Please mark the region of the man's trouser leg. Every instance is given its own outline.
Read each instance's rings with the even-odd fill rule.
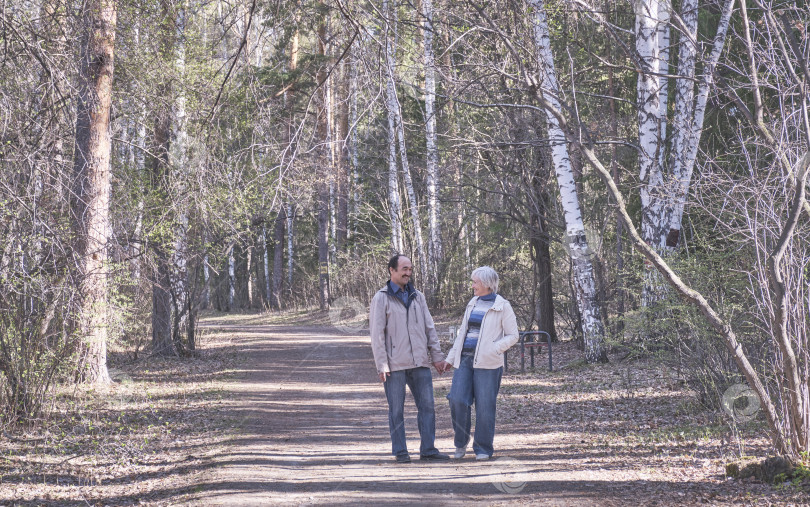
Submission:
[[[392,454],[396,456],[408,453],[406,441],[404,421],[404,408],[406,377],[407,377],[406,370],[397,371],[391,372],[384,383],[384,387],[388,405],[388,412],[389,428],[392,444]]]
[[[435,414],[432,377],[430,369],[426,367],[421,367],[408,370],[407,382],[415,401],[417,408],[417,420],[421,439],[420,452],[420,456],[427,456],[439,454],[434,444],[435,438]]]

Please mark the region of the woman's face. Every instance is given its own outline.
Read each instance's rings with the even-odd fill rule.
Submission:
[[[485,287],[481,281],[476,277],[472,277],[472,288],[475,296],[485,296],[491,293],[491,290],[487,287]]]

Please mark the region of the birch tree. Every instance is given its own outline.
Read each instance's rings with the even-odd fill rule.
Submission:
[[[422,0],[422,7],[424,42],[425,100],[426,165],[428,221],[429,236],[428,247],[428,257],[427,266],[430,279],[429,286],[434,291],[438,289],[438,265],[442,259],[442,246],[440,222],[441,211],[439,198],[439,157],[437,143],[436,118],[435,102],[436,96],[435,61],[433,46],[434,25],[433,20],[433,5],[432,0]]]
[[[403,253],[403,246],[399,184],[396,147],[397,126],[396,121],[397,102],[394,75],[394,60],[392,40],[396,36],[390,32],[395,28],[395,23],[391,22],[391,12],[396,9],[389,9],[389,0],[383,0],[383,11],[385,26],[384,34],[385,54],[384,70],[385,78],[385,100],[387,117],[388,175],[388,199],[389,215],[391,223],[391,241],[393,253]]]
[[[329,175],[331,171],[329,160],[328,130],[329,126],[327,113],[328,99],[327,72],[323,62],[317,72],[317,83],[320,88],[316,91],[318,104],[316,124],[317,162],[321,175],[316,187],[318,264],[319,274],[319,302],[321,310],[328,310],[330,301],[328,249],[329,245]],[[318,55],[322,57],[326,56],[326,20],[320,22],[317,34]]]
[[[659,251],[664,247],[665,233],[663,226],[666,217],[667,199],[663,169],[658,162],[662,148],[661,122],[660,87],[659,75],[660,63],[658,37],[660,24],[658,0],[634,0],[636,18],[635,33],[635,47],[638,58],[637,99],[637,113],[639,152],[639,179],[642,185],[640,190],[642,210],[642,222],[641,226],[642,238]]]
[[[607,362],[607,353],[604,343],[604,327],[602,322],[600,305],[595,280],[591,250],[589,246],[580,209],[579,199],[568,150],[568,142],[557,118],[552,113],[547,113],[546,117],[553,162],[564,215],[566,231],[566,244],[573,268],[574,288],[574,297],[581,314],[586,360],[591,363],[600,362]],[[560,109],[559,97],[560,93],[556,75],[544,2],[540,0],[529,0],[534,11],[532,19],[539,70],[539,77],[537,85],[538,94],[556,110]]]
[[[687,29],[684,35],[687,40],[681,46],[681,60],[684,64],[679,64],[678,93],[680,100],[676,99],[676,114],[675,127],[677,135],[673,142],[678,142],[670,149],[673,154],[672,172],[676,187],[670,208],[669,227],[667,245],[674,247],[678,244],[685,205],[696,161],[709,94],[714,85],[715,73],[724,46],[735,0],[727,0],[724,4],[709,59],[704,66],[702,75],[699,81],[697,97],[693,99],[694,93],[694,84],[691,78],[694,74],[697,33],[698,4],[697,0],[685,0],[683,7],[684,23]]]

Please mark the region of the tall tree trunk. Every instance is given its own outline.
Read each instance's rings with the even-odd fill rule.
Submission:
[[[687,86],[691,92],[693,85],[691,80],[683,84],[684,92],[683,100],[690,104],[677,104],[689,109],[684,112],[681,120],[684,124],[677,156],[683,154],[683,161],[678,160],[673,169],[673,174],[677,187],[674,193],[671,216],[669,221],[668,244],[674,247],[678,245],[684,208],[690,185],[698,150],[709,92],[713,85],[715,71],[724,46],[735,0],[726,0],[718,25],[709,61],[703,66],[703,74],[699,81],[698,92],[694,105],[691,104],[691,94],[685,92]],[[689,61],[691,51],[691,75],[694,75],[695,46],[696,37],[689,42],[683,41],[680,48],[688,53],[683,57]],[[694,21],[689,20],[690,32],[694,23],[696,27],[698,4],[693,0],[684,0],[684,9],[694,3]],[[682,16],[688,16],[685,11]]]
[[[228,292],[227,305],[227,311],[232,311],[235,305],[236,291],[236,273],[235,244],[232,244],[228,250],[227,267]]]
[[[276,221],[274,227],[274,259],[272,279],[272,288],[269,300],[271,308],[275,310],[280,310],[282,303],[282,273],[284,230],[284,217],[286,217],[287,225],[287,253],[288,257],[287,272],[287,280],[288,291],[292,290],[294,263],[293,249],[294,243],[294,224],[293,205],[290,200],[286,205],[282,202],[277,213]],[[284,94],[284,99],[287,112],[286,138],[287,150],[291,151],[295,136],[294,131],[295,107],[294,96],[296,89],[294,81],[287,88]],[[288,67],[291,74],[295,73],[298,65],[300,33],[296,27],[291,37]],[[294,18],[297,26],[300,17],[297,9]],[[295,161],[291,156],[289,163],[292,168]]]
[[[668,105],[669,66],[671,37],[670,34],[671,0],[659,0],[659,15],[657,32],[657,36],[659,52],[659,71],[658,82],[659,110],[658,114],[659,120],[659,127],[660,147],[658,151],[658,158],[657,163],[659,167],[665,167],[665,141],[667,137]]]
[[[288,204],[286,209],[287,223],[287,253],[288,257],[287,268],[287,283],[289,290],[292,290],[294,267],[294,260],[293,256],[294,248],[294,227],[295,209],[292,204]]]
[[[624,284],[624,270],[623,225],[620,214],[616,210],[616,243],[615,247],[616,259],[615,273],[616,281],[616,314],[614,334],[618,336],[622,336],[624,329],[625,297]],[[613,139],[618,138],[618,122],[616,106],[616,89],[613,66],[614,56],[614,51],[611,45],[606,45],[606,60],[612,65],[608,65],[608,103],[610,118],[610,134]],[[618,161],[616,144],[614,143],[611,148],[610,170],[615,182],[619,186],[621,179],[620,168]],[[612,8],[610,0],[605,0],[605,7],[606,17],[610,17]]]
[[[683,0],[681,7],[681,18],[683,22],[683,30],[680,36],[678,63],[678,78],[676,79],[674,123],[674,130],[670,146],[670,166],[677,186],[679,175],[683,175],[683,168],[686,148],[685,144],[690,137],[688,133],[692,128],[694,112],[694,81],[696,58],[696,47],[698,32],[698,0]],[[680,238],[680,222],[675,229],[670,219],[670,229],[667,236],[667,246],[674,247],[678,245]]]
[[[177,353],[173,339],[173,316],[174,242],[167,234],[153,242],[152,247],[155,266],[152,275],[152,339],[153,354],[172,355]],[[160,102],[156,105],[154,131],[154,146],[151,161],[151,185],[153,193],[167,206],[171,202],[170,155],[172,148],[173,126],[177,123],[173,117],[176,105],[168,103],[174,92],[171,79],[165,77],[165,81],[159,84],[160,95],[166,102]],[[173,58],[175,50],[175,12],[169,0],[161,0],[161,39],[160,54],[162,63],[170,69],[174,64]]]
[[[186,183],[189,178],[190,170],[189,166],[186,103],[186,98],[182,83],[185,75],[186,62],[185,33],[187,12],[184,0],[182,0],[175,5],[170,7],[174,21],[174,67],[181,81],[177,88],[171,116],[172,137],[169,149],[169,167],[173,170],[168,180],[173,183],[170,188],[182,197],[186,192]],[[184,203],[177,201],[173,248],[171,256],[172,270],[173,336],[177,349],[182,350],[186,345],[183,340],[183,332],[188,330],[194,317],[190,312],[191,304],[188,275],[188,213]]]
[[[326,114],[327,132],[326,136],[328,168],[328,197],[329,255],[328,262],[333,265],[336,259],[337,231],[337,220],[338,164],[339,156],[336,119],[335,90],[335,79],[334,72],[328,74],[324,83],[326,95]],[[329,55],[330,68],[334,66],[334,60],[331,56],[333,49],[331,27],[329,23],[329,16],[327,16],[327,25],[326,40],[329,41],[324,48],[325,55]]]
[[[211,285],[210,283],[211,277],[210,277],[209,254],[208,250],[210,246],[210,240],[208,231],[206,227],[203,261],[203,270],[204,282],[200,305],[202,309],[207,309],[210,304]]]
[[[532,259],[534,266],[537,297],[535,302],[534,317],[539,330],[547,332],[551,336],[552,340],[557,341],[554,314],[553,289],[552,282],[552,266],[550,248],[551,239],[546,219],[546,213],[552,207],[551,198],[547,189],[548,172],[543,168],[542,173],[535,173],[529,182],[533,198],[530,204],[530,235],[529,239]]]
[[[261,240],[263,247],[263,257],[264,279],[265,284],[264,285],[265,290],[264,294],[268,304],[270,304],[271,296],[271,276],[269,259],[270,253],[266,229],[266,225],[262,226]]]
[[[269,297],[270,307],[274,310],[280,310],[281,306],[281,297],[283,278],[283,262],[284,236],[286,216],[285,208],[281,206],[274,222],[273,241],[273,263],[271,291]]]
[[[425,118],[426,140],[426,169],[428,208],[428,224],[429,232],[427,269],[428,275],[428,295],[432,298],[438,289],[438,266],[443,256],[440,223],[440,202],[438,198],[440,185],[439,176],[439,160],[437,142],[435,99],[436,80],[435,75],[435,61],[433,47],[433,37],[434,29],[432,0],[422,0],[423,16],[425,84]]]
[[[396,134],[397,130],[396,119],[397,103],[394,76],[394,58],[391,37],[392,39],[391,13],[388,0],[383,0],[383,14],[386,18],[385,23],[385,76],[386,80],[385,97],[388,127],[387,134],[388,156],[388,201],[391,230],[392,252],[397,253],[403,253],[400,194],[399,190],[396,145]]]
[[[336,252],[344,252],[348,236],[349,184],[349,169],[351,164],[349,123],[350,109],[350,62],[343,62],[341,66],[340,79],[340,103],[338,108],[337,131],[336,139],[338,151],[335,182],[336,196]]]
[[[85,342],[84,347],[86,366],[83,376],[85,380],[98,383],[109,383],[110,379],[106,365],[107,351],[108,290],[107,243],[110,233],[109,201],[110,189],[110,158],[111,146],[109,128],[114,66],[114,45],[117,16],[115,0],[87,0],[82,9],[82,36],[73,169],[73,226],[76,236],[76,251],[79,257],[81,308],[78,325]]]
[[[353,214],[352,227],[353,235],[357,235],[358,225],[358,217],[360,212],[361,200],[359,167],[358,146],[357,130],[358,114],[358,95],[357,88],[358,74],[357,69],[358,63],[359,42],[355,42],[350,50],[349,106],[350,125],[349,144],[349,148],[352,172],[353,190]]]
[[[246,255],[247,259],[246,266],[247,297],[247,308],[253,308],[254,304],[253,297],[253,289],[255,282],[253,256],[254,249],[252,245],[248,245]]]
[[[607,362],[607,354],[604,342],[604,330],[594,273],[591,250],[586,237],[573,172],[571,167],[566,138],[558,120],[550,111],[546,115],[553,161],[566,225],[566,239],[573,269],[574,297],[581,315],[586,359],[589,363]],[[557,97],[560,96],[552,54],[544,4],[543,0],[530,0],[535,11],[533,20],[540,72],[540,82],[538,88],[540,95],[558,110],[560,105]]]
[[[328,120],[327,113],[328,103],[327,76],[325,68],[322,64],[318,71],[316,79],[321,89],[317,92],[319,101],[316,134],[318,166],[323,173],[317,185],[317,194],[316,198],[318,231],[317,236],[319,275],[319,302],[321,310],[327,310],[329,306],[329,264],[328,260],[329,210],[329,196],[328,175],[330,171],[328,144]],[[326,25],[324,20],[318,28],[318,55],[325,56],[326,33]]]
[[[666,214],[667,192],[662,168],[658,163],[661,146],[659,81],[658,76],[660,65],[658,41],[659,13],[659,0],[635,0],[636,20],[636,53],[639,59],[640,70],[637,81],[639,161],[641,188],[642,222],[642,237],[654,248],[661,252],[664,248],[666,231],[662,225]]]
[[[394,42],[390,51],[386,51],[387,58],[386,67],[389,71],[389,75],[391,95],[387,102],[389,115],[393,116],[400,155],[401,168],[406,191],[408,198],[413,230],[413,239],[416,247],[415,262],[420,267],[425,266],[427,260],[422,233],[421,220],[419,213],[418,205],[411,175],[406,146],[402,113],[395,86],[395,61],[398,19],[395,6],[389,10],[388,22],[394,33]],[[386,39],[387,44],[390,39]]]

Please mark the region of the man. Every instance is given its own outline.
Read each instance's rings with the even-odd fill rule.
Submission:
[[[437,461],[448,460],[449,456],[441,453],[434,447],[435,431],[435,418],[432,377],[429,365],[435,366],[440,375],[444,370],[444,356],[441,352],[435,327],[424,296],[409,283],[413,268],[409,258],[398,254],[391,258],[388,265],[390,280],[372,298],[369,311],[371,344],[379,379],[383,382],[389,410],[389,427],[392,443],[392,451],[398,463],[410,463],[410,459],[406,443],[404,417],[405,385],[410,389],[417,407],[418,427],[421,439],[420,460]]]

